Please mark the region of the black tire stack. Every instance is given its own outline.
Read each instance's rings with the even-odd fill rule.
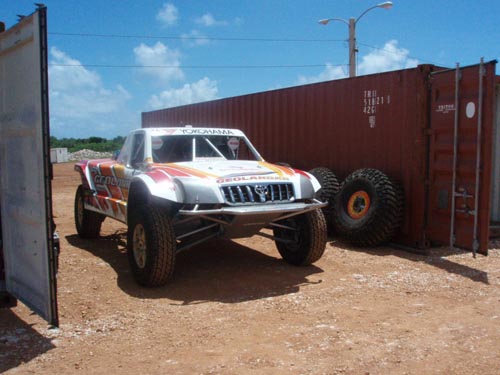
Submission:
[[[340,184],[335,174],[329,169],[325,167],[318,167],[309,171],[318,181],[321,185],[321,189],[317,192],[316,197],[319,200],[324,202],[328,201],[328,205],[322,209],[327,224],[328,232],[332,234],[333,228],[334,204],[334,199],[336,195],[340,189]]]
[[[318,180],[322,186],[318,196],[322,200],[329,200],[329,205],[323,209],[327,220],[331,226],[335,235],[356,246],[367,247],[377,246],[393,239],[399,230],[403,221],[404,195],[401,186],[393,181],[389,177],[379,170],[370,168],[360,169],[350,174],[338,188],[333,181],[334,173],[321,166],[310,171]]]

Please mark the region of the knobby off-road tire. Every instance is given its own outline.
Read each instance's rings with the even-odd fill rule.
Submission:
[[[146,204],[135,209],[130,214],[128,225],[127,244],[127,248],[128,258],[132,273],[138,284],[148,287],[158,287],[166,284],[174,272],[176,251],[176,242],[175,235],[171,220],[168,216],[166,210],[149,204]]]
[[[318,181],[321,185],[321,189],[316,193],[316,198],[323,202],[328,201],[328,205],[322,208],[322,210],[326,220],[328,229],[331,230],[333,227],[334,199],[336,195],[340,189],[340,184],[335,174],[329,169],[325,167],[317,167],[309,171]]]
[[[381,171],[374,169],[360,169],[349,175],[343,183],[335,199],[334,206],[334,227],[337,234],[342,238],[355,245],[365,247],[376,246],[391,240],[399,229],[402,221],[404,198],[401,187],[394,183]]]
[[[277,222],[280,224],[289,228],[274,227],[275,244],[278,250],[283,259],[287,262],[294,265],[301,266],[309,265],[319,260],[325,251],[327,236],[326,222],[323,214],[321,210],[315,210]],[[287,241],[283,242],[279,239]]]
[[[82,185],[80,185],[77,190],[75,195],[74,210],[74,217],[76,229],[79,236],[83,238],[95,238],[99,236],[100,231],[102,223],[106,217],[96,212],[85,209],[84,204],[84,189]]]

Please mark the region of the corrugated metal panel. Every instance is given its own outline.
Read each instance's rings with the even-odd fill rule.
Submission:
[[[492,161],[492,141],[494,136],[495,62],[482,66],[473,66],[454,71],[441,72],[434,75],[432,81],[431,130],[430,162],[429,237],[442,243],[453,243],[457,246],[487,253],[490,212],[490,201]],[[454,142],[456,136],[456,168],[455,189],[453,190]],[[476,191],[479,201],[476,205]],[[449,238],[452,232],[454,238]]]
[[[494,224],[496,232],[500,227],[500,114],[498,110],[500,107],[500,79],[497,78],[495,96],[495,101],[496,111],[494,121],[494,128],[493,145],[494,151],[493,155],[492,178],[491,205],[491,220]]]
[[[308,170],[318,166],[329,167],[342,179],[358,168],[378,168],[401,183],[405,192],[405,219],[398,242],[414,247],[427,247],[430,239],[426,234],[427,224],[428,175],[430,90],[428,80],[431,72],[444,69],[428,65],[422,65],[417,68],[295,87],[144,113],[143,117],[143,127],[160,126],[175,126],[189,124],[196,126],[219,126],[240,128],[247,134],[266,160],[286,162],[297,168]]]
[[[57,295],[57,257],[53,235],[52,204],[51,183],[49,175],[49,117],[47,55],[47,10],[42,4],[33,14],[21,19],[10,29],[0,34],[0,117],[0,214],[4,219],[1,228],[7,292],[22,301],[50,323],[57,326],[58,322]]]

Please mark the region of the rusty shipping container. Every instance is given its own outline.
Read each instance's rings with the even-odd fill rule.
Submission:
[[[499,81],[495,74],[496,61],[461,68],[447,69],[430,65],[421,65],[415,68],[306,85],[258,93],[142,113],[142,127],[189,125],[238,128],[244,130],[266,160],[287,162],[295,167],[308,170],[320,166],[330,168],[341,180],[359,168],[377,168],[403,185],[405,207],[403,224],[395,241],[414,248],[425,249],[435,243],[450,244],[487,254],[491,225],[500,221],[500,144],[498,133],[497,94],[496,87]]]

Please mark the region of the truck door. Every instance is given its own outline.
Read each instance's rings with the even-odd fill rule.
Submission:
[[[430,81],[431,85],[429,163],[429,187],[427,232],[431,241],[480,252],[486,254],[488,249],[492,160],[492,148],[495,96],[495,62],[482,63],[478,65],[436,72],[431,74]]]
[[[46,8],[41,5],[36,12],[21,19],[18,24],[0,34],[0,212],[2,219],[2,237],[5,268],[5,287],[7,292],[27,305],[53,325],[58,325],[58,318],[56,294],[56,278],[57,255],[53,237],[54,227],[52,219],[52,203],[50,173],[48,92],[47,49]]]

